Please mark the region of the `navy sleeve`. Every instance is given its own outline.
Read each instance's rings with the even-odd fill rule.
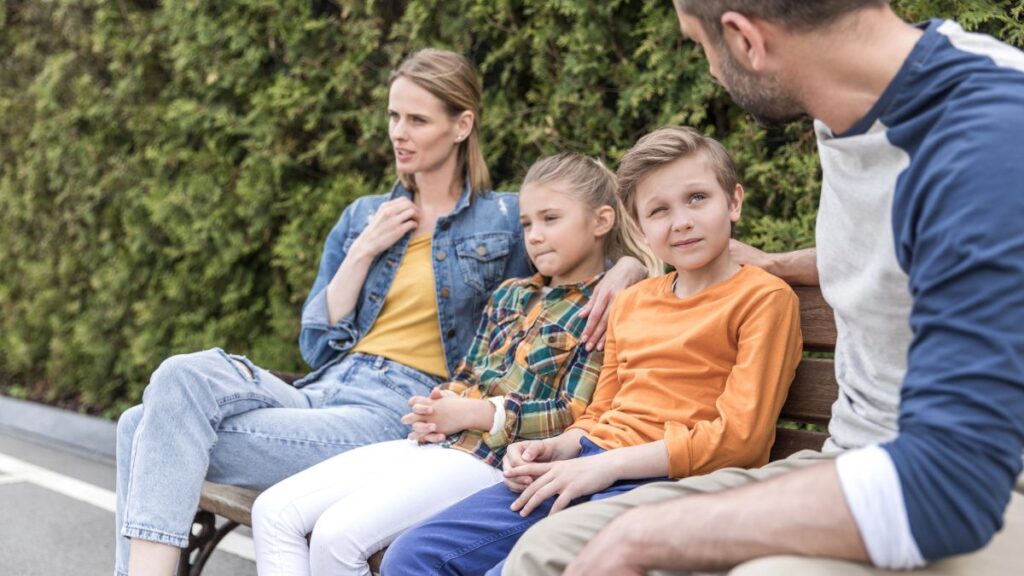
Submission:
[[[913,336],[901,398],[898,438],[885,446],[899,474],[911,529],[922,555],[929,561],[979,549],[1002,527],[1004,513],[1021,467],[1024,444],[1024,155],[1024,99],[992,91],[987,97],[972,96],[973,106],[950,106],[936,129],[931,130],[899,182],[892,216],[898,257],[908,275],[914,303],[910,319]]]

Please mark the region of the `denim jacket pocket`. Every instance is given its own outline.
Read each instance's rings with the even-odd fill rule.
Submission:
[[[477,235],[459,240],[455,245],[455,249],[458,259],[459,265],[466,283],[482,293],[489,293],[503,278],[505,266],[511,250],[511,235],[502,233],[491,233]]]
[[[553,378],[567,361],[578,344],[578,339],[571,333],[558,326],[546,326],[541,329],[539,336],[535,339],[533,348],[525,357],[528,369],[542,379],[548,379]]]

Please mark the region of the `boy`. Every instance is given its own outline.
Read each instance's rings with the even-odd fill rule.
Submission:
[[[501,562],[523,532],[545,516],[574,503],[616,495],[650,481],[691,476],[730,466],[754,467],[767,463],[777,418],[801,355],[798,299],[786,283],[754,266],[741,267],[731,260],[728,248],[732,228],[741,215],[743,192],[732,160],[721,144],[688,128],[664,128],[642,138],[624,157],[619,170],[620,195],[628,213],[638,221],[646,244],[677,271],[639,283],[625,292],[612,304],[603,369],[591,404],[573,426],[557,437],[511,445],[504,459],[506,483],[480,491],[403,535],[391,546],[382,567],[385,574],[479,574]]]

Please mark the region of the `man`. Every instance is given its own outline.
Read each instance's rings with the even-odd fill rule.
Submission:
[[[740,245],[735,250],[787,279],[819,279],[837,320],[836,368],[840,391],[830,426],[831,438],[821,453],[805,452],[755,471],[727,470],[675,482],[655,483],[607,501],[582,505],[552,516],[527,533],[505,563],[504,574],[641,574],[657,570],[679,572],[733,570],[732,574],[877,574],[875,567],[941,574],[1008,574],[1024,567],[1024,481],[1016,486],[1024,440],[1024,167],[1024,54],[988,37],[966,33],[953,22],[934,21],[915,27],[902,22],[883,0],[675,0],[681,32],[704,47],[712,72],[741,106],[765,123],[787,122],[807,113],[815,118],[824,178],[814,250],[771,256]]]

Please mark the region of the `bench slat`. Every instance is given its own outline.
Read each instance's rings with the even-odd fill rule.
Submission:
[[[804,358],[799,364],[785,404],[779,418],[802,422],[827,425],[830,418],[832,406],[838,396],[838,388],[835,377],[834,364],[832,360]]]
[[[254,501],[260,492],[255,490],[235,486],[219,484],[211,482],[204,482],[200,500],[200,508],[246,526],[251,526],[251,509]]]
[[[829,352],[834,351],[837,336],[833,311],[825,301],[818,287],[793,286],[800,301],[801,325],[805,350]]]
[[[824,442],[827,438],[829,434],[802,430],[796,430],[781,428],[777,428],[775,442],[772,448],[770,459],[773,461],[785,458],[792,454],[804,449],[816,450],[820,450]]]

